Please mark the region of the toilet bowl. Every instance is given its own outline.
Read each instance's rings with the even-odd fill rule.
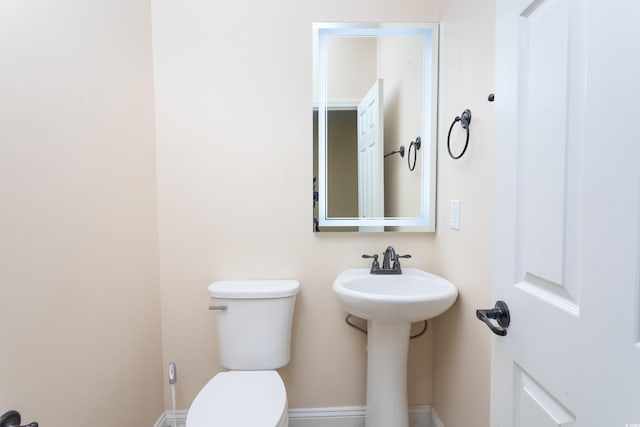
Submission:
[[[212,283],[208,289],[216,315],[220,361],[228,371],[218,373],[202,388],[190,406],[185,427],[288,427],[288,408],[285,385],[275,369],[288,365],[290,354],[290,343],[294,304],[300,285],[296,280],[251,280],[247,281],[221,281]]]
[[[189,410],[186,427],[238,426],[249,427],[284,427],[288,426],[287,400],[285,387],[280,377],[276,371],[230,371],[220,373],[208,382],[195,398]]]

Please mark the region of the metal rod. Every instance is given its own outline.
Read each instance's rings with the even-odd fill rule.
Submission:
[[[349,318],[356,317],[350,314],[346,316],[345,321],[348,325],[362,332],[366,335],[368,334],[367,330],[358,325],[349,320],[351,319]],[[424,319],[423,323],[423,327],[421,331],[416,334],[410,336],[410,339],[414,339],[419,337],[425,334],[428,328],[428,321]]]
[[[404,145],[401,145],[399,149],[400,150],[390,152],[390,153],[384,155],[384,158],[388,157],[394,154],[400,153],[401,158],[403,158],[405,153],[405,149]]]

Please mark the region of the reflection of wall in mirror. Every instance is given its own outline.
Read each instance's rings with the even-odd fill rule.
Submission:
[[[400,145],[404,145],[406,152],[404,159],[396,155],[385,160],[385,217],[416,217],[421,215],[423,166],[419,155],[413,173],[408,169],[407,158],[410,142],[420,135],[424,139],[422,128],[424,61],[424,38],[420,36],[380,37],[330,37],[327,41],[327,102],[330,110],[334,107],[355,104],[365,95],[371,84],[379,78],[384,80],[385,113],[384,118],[384,153],[399,150]],[[327,133],[327,144],[336,148],[327,153],[329,181],[333,180],[331,174],[335,171],[334,162],[346,167],[345,159],[336,160],[338,142],[332,138],[345,136],[343,125],[334,128],[329,117]],[[348,187],[341,187],[335,196],[332,192],[335,187],[328,184],[328,213],[331,218],[351,211],[351,206],[338,207],[348,199],[345,192]],[[352,194],[353,200],[357,200],[357,188]],[[357,217],[357,213],[344,216]],[[357,159],[352,166],[357,169]],[[330,199],[335,199],[332,209]]]
[[[327,152],[328,166],[327,175],[328,179],[327,186],[328,191],[327,200],[327,214],[329,218],[344,217],[358,217],[358,177],[356,165],[358,160],[357,133],[357,111],[351,110],[328,111],[327,141]]]
[[[328,218],[348,217],[353,218],[358,217],[357,134],[357,115],[356,106],[376,79],[376,38],[346,37],[328,37],[327,42],[327,101],[328,107],[326,136],[327,140],[327,214]]]
[[[329,111],[327,125],[327,160],[328,164],[327,183],[327,216],[331,218],[340,217],[358,217],[357,176],[357,170],[353,167],[357,162],[357,111],[352,110]],[[313,123],[314,153],[318,148],[318,135],[317,128],[318,124],[317,111],[314,111]],[[339,227],[335,228],[329,227],[323,227],[323,231],[357,231],[357,227]],[[318,164],[314,161],[314,177],[318,176]],[[318,218],[318,208],[317,203],[314,212],[314,217]]]
[[[329,105],[346,102],[355,105],[365,96],[373,83],[377,80],[376,51],[376,37],[329,37],[327,43],[327,101]]]
[[[421,215],[422,176],[423,168],[421,159],[418,154],[414,172],[408,169],[407,159],[410,142],[420,135],[424,140],[429,135],[422,135],[423,123],[423,98],[424,60],[423,56],[424,46],[424,37],[378,37],[378,62],[377,67],[379,76],[385,79],[385,130],[384,128],[385,153],[393,151],[404,145],[406,150],[404,159],[397,155],[385,159],[385,217],[407,216],[416,217]]]

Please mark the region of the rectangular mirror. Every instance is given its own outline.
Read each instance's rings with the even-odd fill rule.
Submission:
[[[313,25],[314,37],[314,103],[313,107],[314,153],[314,231],[351,231],[370,232],[393,231],[435,231],[438,52],[438,23],[318,23]]]

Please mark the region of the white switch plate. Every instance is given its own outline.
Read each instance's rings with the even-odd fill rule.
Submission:
[[[452,229],[459,230],[460,228],[460,200],[452,199],[450,205],[450,226]]]

